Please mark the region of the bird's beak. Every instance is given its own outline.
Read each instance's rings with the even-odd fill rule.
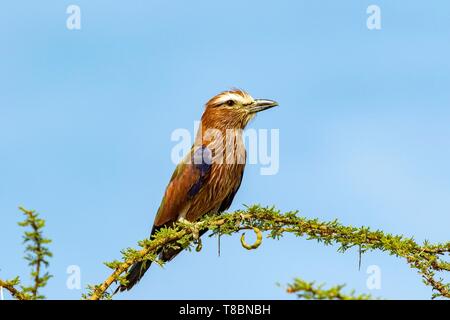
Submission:
[[[255,113],[272,108],[273,107],[278,106],[278,104],[276,101],[265,99],[255,99],[254,104],[250,107],[250,111],[251,113]]]

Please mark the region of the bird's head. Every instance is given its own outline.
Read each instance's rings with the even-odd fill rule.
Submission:
[[[236,89],[235,90],[225,91],[210,99],[206,104],[205,111],[202,118],[202,122],[207,123],[207,127],[226,128],[243,129],[258,112],[277,106],[279,104],[275,101],[264,99],[255,99],[245,91]]]

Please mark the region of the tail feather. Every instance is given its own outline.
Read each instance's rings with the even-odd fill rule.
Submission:
[[[129,270],[127,277],[126,276],[127,283],[126,285],[122,285],[122,284],[115,290],[114,294],[118,293],[116,292],[121,292],[129,290],[135,285],[139,282],[145,273],[150,267],[152,262],[151,260],[144,260],[146,261],[141,261],[134,264],[133,264]],[[153,226],[150,236],[150,238],[161,228],[159,227]]]
[[[114,293],[126,291],[131,289],[135,285],[139,282],[145,273],[150,267],[153,261],[150,260],[141,261],[133,264],[129,270],[127,277],[126,276],[127,284],[125,285],[121,285],[116,289]],[[158,252],[159,256],[162,261],[167,262],[171,260],[182,251],[185,250],[182,248],[178,249],[170,248],[164,248]],[[154,226],[152,230],[151,235],[157,232],[160,228]],[[202,230],[199,234],[200,238],[207,230]]]
[[[144,261],[141,261],[134,264],[132,266],[129,271],[126,280],[127,278],[127,284],[125,285],[121,285],[118,287],[114,293],[121,292],[128,290],[129,290],[140,281],[144,274],[149,268],[151,265],[152,261],[148,260]]]

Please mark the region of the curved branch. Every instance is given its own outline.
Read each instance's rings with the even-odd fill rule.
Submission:
[[[269,232],[268,237],[278,239],[285,233],[291,233],[299,237],[305,237],[309,240],[316,240],[326,245],[338,244],[341,253],[354,246],[360,247],[362,252],[373,250],[380,250],[405,259],[410,266],[416,269],[425,281],[429,285],[436,291],[432,298],[439,296],[450,298],[450,285],[436,279],[435,271],[450,271],[449,263],[442,260],[442,255],[448,255],[450,251],[450,242],[432,245],[427,242],[420,245],[411,238],[389,234],[378,230],[372,231],[366,227],[357,228],[349,226],[344,226],[336,221],[322,222],[316,219],[308,219],[297,215],[298,211],[293,211],[283,214],[273,208],[253,206],[246,209],[222,215],[203,218],[200,222],[194,223],[194,227],[179,223],[172,228],[161,229],[152,239],[143,240],[139,243],[141,250],[128,249],[124,251],[122,261],[116,261],[106,264],[114,271],[102,284],[90,287],[90,292],[84,297],[94,300],[111,297],[106,291],[115,280],[126,284],[125,276],[128,269],[134,263],[145,260],[151,260],[163,264],[157,258],[157,252],[166,245],[182,248],[189,247],[194,239],[193,230],[201,231],[207,229],[217,232],[220,226],[220,234],[232,234],[245,229],[254,228]]]

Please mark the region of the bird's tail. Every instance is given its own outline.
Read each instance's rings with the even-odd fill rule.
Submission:
[[[126,278],[127,282],[126,286],[122,284],[115,290],[114,295],[118,292],[122,292],[130,289],[139,282],[145,273],[150,267],[152,262],[151,260],[145,260],[136,263],[132,265],[128,272],[128,274]],[[151,238],[159,229],[158,227],[153,226],[150,237]],[[160,253],[159,251],[158,254]]]
[[[116,289],[115,293],[119,291],[121,292],[126,290],[130,290],[134,285],[138,283],[143,276],[144,274],[149,268],[152,262],[153,261],[147,260],[145,261],[141,261],[136,263],[132,265],[129,271],[126,280],[127,278],[127,284],[125,285],[121,285]]]
[[[125,291],[129,290],[141,280],[145,273],[150,267],[153,261],[150,260],[145,260],[133,264],[129,270],[127,277],[126,276],[127,284],[125,285],[121,285],[115,290],[114,294]],[[164,248],[157,253],[162,261],[167,262],[171,260],[179,253],[183,250],[182,248],[178,249],[170,248]],[[152,236],[161,228],[153,226],[151,236]]]
[[[139,282],[145,273],[150,267],[152,262],[151,260],[141,261],[133,264],[129,270],[127,277],[126,276],[127,284],[125,285],[121,285],[115,290],[114,295],[118,292],[122,292],[130,289]],[[163,262],[167,262],[171,260],[185,248],[176,248],[178,249],[170,248],[163,248],[156,254],[159,254],[159,259],[163,261]],[[157,232],[160,227],[156,227],[154,226],[151,233],[151,236]],[[200,238],[207,230],[202,230],[199,234]]]

